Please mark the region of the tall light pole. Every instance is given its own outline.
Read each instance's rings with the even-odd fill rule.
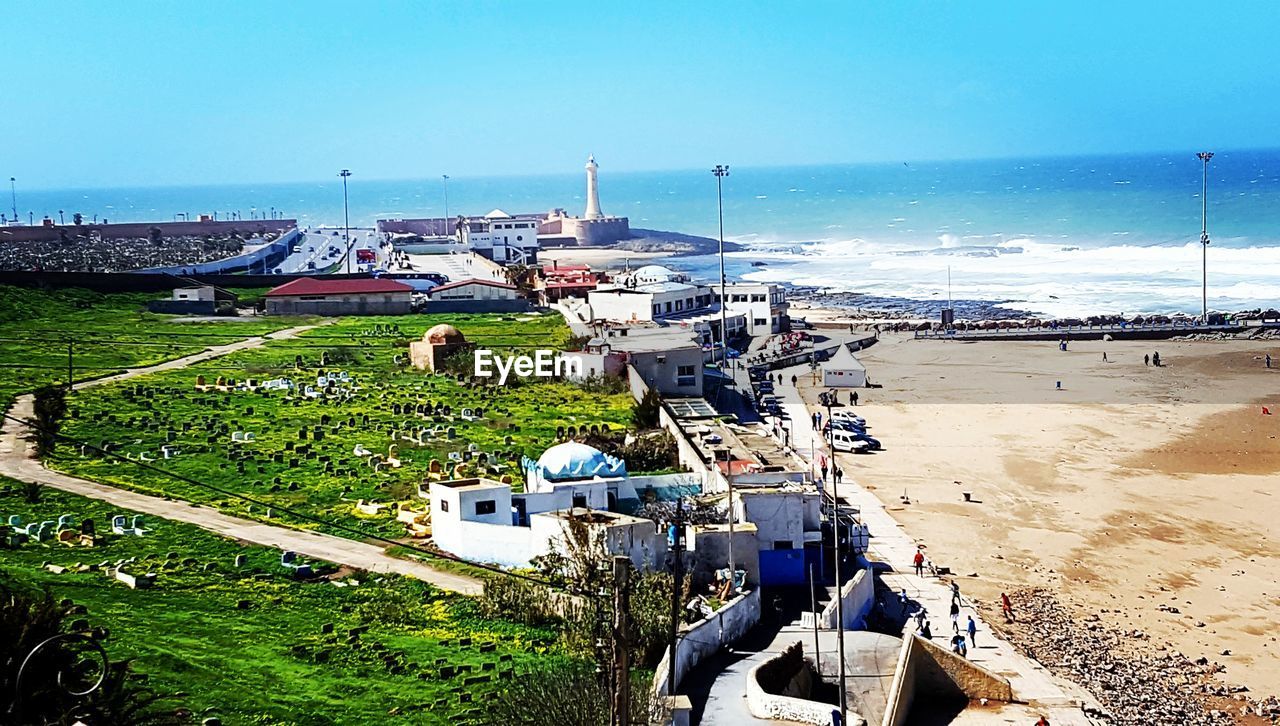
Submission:
[[[347,180],[351,173],[348,169],[342,169],[339,173],[343,183],[344,211],[344,238],[346,242],[346,270],[349,275],[351,271],[351,243],[349,233],[349,212],[348,201]]]
[[[831,494],[833,502],[834,537],[834,566],[836,586],[837,647],[841,724],[847,724],[846,670],[844,646],[843,598],[841,576],[841,546],[842,524],[840,519],[839,506],[838,482],[835,472],[837,468],[836,451],[834,444],[834,428],[831,424],[831,397],[827,397],[827,441],[830,454],[829,470],[831,477]]]
[[[1214,152],[1200,152],[1196,155],[1203,163],[1202,186],[1202,231],[1200,239],[1202,246],[1202,263],[1203,267],[1202,290],[1202,324],[1208,324],[1207,301],[1207,248],[1210,242],[1207,232],[1207,170],[1209,162],[1213,156]]]
[[[723,178],[729,175],[729,166],[717,164],[712,171],[713,175],[717,178],[717,192],[719,227],[720,298],[721,314],[721,372],[727,365],[727,307],[724,247],[722,184]]]
[[[17,223],[18,217],[16,206],[16,178],[11,176],[9,180],[11,184],[11,197],[13,217],[15,223]]]
[[[447,236],[449,224],[448,193],[448,185],[447,183],[450,177],[445,173],[442,177],[444,201],[444,223],[445,233]]]

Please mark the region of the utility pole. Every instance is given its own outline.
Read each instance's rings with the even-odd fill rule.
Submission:
[[[13,218],[16,224],[18,219],[18,215],[16,207],[16,178],[11,176],[9,180],[11,184],[11,198]]]
[[[629,619],[629,578],[631,566],[630,558],[623,556],[615,556],[613,560],[614,595],[613,651],[614,668],[613,717],[612,722],[614,726],[630,726],[630,717],[629,651],[631,631]]]
[[[720,285],[721,327],[721,371],[723,372],[728,363],[727,354],[727,318],[726,275],[725,270],[722,183],[723,178],[729,175],[729,166],[717,164],[712,171],[717,179],[717,192],[719,227],[719,251]],[[730,548],[732,552],[732,543]]]
[[[681,608],[681,597],[684,547],[683,498],[677,498],[675,520],[673,524],[674,530],[669,538],[673,565],[673,586],[671,602],[670,641],[669,653],[667,694],[673,697],[676,693],[677,669],[677,657]]]
[[[816,590],[813,564],[809,564],[808,569],[809,586],[811,597],[811,606],[813,630],[814,642],[814,664],[820,678],[821,677],[820,648],[818,618],[819,614],[816,605]]]
[[[736,591],[735,530],[734,526],[735,516],[732,485],[733,479],[733,460],[732,449],[728,448],[726,452],[726,480],[728,492],[728,514],[729,536],[728,560],[730,575],[730,598]]]
[[[835,571],[836,589],[837,644],[839,699],[842,725],[847,723],[846,668],[844,642],[844,614],[841,572],[841,542],[843,526],[841,522],[839,509],[838,480],[834,473],[837,467],[836,452],[834,445],[834,426],[830,426],[831,398],[827,397],[828,443],[830,452],[831,492],[833,502]]]
[[[351,271],[351,242],[349,234],[349,214],[348,201],[347,180],[351,173],[348,169],[342,169],[339,173],[343,183],[344,211],[344,239],[346,242],[346,271],[349,275]]]
[[[1202,267],[1203,271],[1202,286],[1202,324],[1208,324],[1207,301],[1207,248],[1210,242],[1207,232],[1207,170],[1209,162],[1214,155],[1214,152],[1200,152],[1196,155],[1203,163],[1202,186],[1202,231],[1200,239],[1202,246]]]

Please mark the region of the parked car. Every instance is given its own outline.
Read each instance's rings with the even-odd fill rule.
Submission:
[[[836,430],[832,436],[832,444],[834,449],[839,452],[866,453],[872,449],[872,443],[850,432]]]
[[[831,413],[831,420],[836,421],[848,421],[862,427],[866,427],[866,421],[864,418],[846,410],[836,410]]]

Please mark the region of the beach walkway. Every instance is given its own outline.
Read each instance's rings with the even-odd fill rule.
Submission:
[[[909,598],[927,611],[935,639],[945,646],[953,632],[949,618],[951,595],[950,579],[930,575],[916,576],[913,571],[913,560],[918,544],[892,517],[875,495],[858,484],[854,455],[841,453],[838,460],[845,473],[838,490],[840,498],[860,511],[860,519],[872,533],[867,559],[887,564],[891,570],[880,575],[881,582],[896,592],[906,592]],[[1087,726],[1093,723],[1080,708],[1082,703],[1095,705],[1094,699],[1076,685],[1060,681],[1041,665],[1017,652],[1012,645],[996,636],[983,621],[974,603],[966,598],[962,589],[962,605],[959,621],[963,629],[970,615],[977,622],[977,646],[969,652],[969,660],[1009,679],[1016,698],[1040,710],[1056,726]],[[775,390],[791,420],[793,444],[800,455],[807,458],[811,450],[823,456],[828,450],[819,432],[811,427],[811,410],[790,378],[811,375],[807,365],[780,371],[784,382]],[[946,553],[928,553],[934,563],[945,562]],[[904,628],[904,637],[915,631],[913,618]]]
[[[170,520],[188,523],[227,537],[259,545],[293,551],[305,556],[372,572],[395,573],[423,580],[443,589],[473,595],[482,592],[482,584],[475,579],[439,570],[419,561],[390,556],[382,546],[310,531],[299,530],[231,516],[207,506],[133,492],[71,476],[48,469],[37,459],[22,424],[6,417],[0,429],[0,474],[20,481],[33,482],[116,505],[122,508]],[[211,347],[199,353],[151,366],[131,369],[117,375],[75,383],[76,389],[101,385],[159,371],[176,369],[233,352],[263,345],[267,340],[291,337],[314,326],[302,326],[221,346]],[[7,415],[24,420],[33,420],[33,395],[19,396]]]

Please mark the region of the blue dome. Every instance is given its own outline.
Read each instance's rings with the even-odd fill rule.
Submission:
[[[539,458],[536,463],[528,461],[525,468],[537,473],[541,479],[548,481],[569,481],[596,478],[627,477],[625,462],[619,458],[608,455],[591,446],[577,442],[570,441],[550,447]]]

